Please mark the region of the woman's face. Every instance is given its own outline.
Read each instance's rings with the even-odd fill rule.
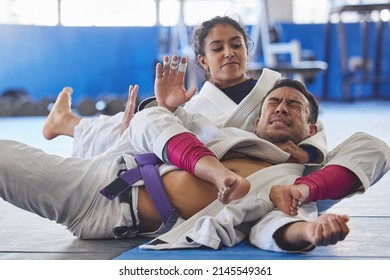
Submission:
[[[230,25],[226,24],[219,24],[212,28],[205,40],[204,51],[205,49],[205,56],[198,55],[198,60],[204,69],[209,72],[209,81],[216,85],[219,88],[224,88],[235,85],[248,79],[245,74],[247,65],[248,53],[243,36],[240,32]]]

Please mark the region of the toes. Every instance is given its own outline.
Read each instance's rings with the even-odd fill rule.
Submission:
[[[221,200],[219,201],[224,202],[226,200],[226,196],[230,189],[229,187],[224,187],[220,189],[218,193],[218,200]]]

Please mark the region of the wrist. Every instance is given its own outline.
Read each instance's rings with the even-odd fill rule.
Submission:
[[[307,145],[303,145],[299,147],[302,149],[307,153],[308,157],[308,163],[312,163],[316,162],[318,158],[320,153],[319,153],[318,149],[312,146]]]

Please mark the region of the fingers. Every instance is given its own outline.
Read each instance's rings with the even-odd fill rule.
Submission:
[[[337,215],[333,215],[328,218],[327,229],[329,233],[328,240],[326,241],[330,243],[328,244],[336,244],[337,242],[345,239],[349,232],[349,229],[343,216]]]
[[[184,57],[182,57],[180,63],[178,71],[180,73],[178,74],[183,73],[183,75],[185,74],[187,66],[187,59]]]
[[[179,64],[179,58],[177,55],[173,55],[171,60],[170,62],[169,56],[164,56],[163,60],[163,64],[161,66],[161,63],[157,63],[156,68],[156,76],[157,78],[161,78],[165,76],[171,75],[184,76],[186,71],[187,65],[187,59],[184,57],[181,58]]]
[[[296,212],[297,212],[301,204],[300,203],[299,199],[292,199],[291,209]]]
[[[186,93],[186,100],[190,100],[196,93],[197,92],[197,88],[194,86],[190,88]]]
[[[157,63],[156,66],[156,78],[161,79],[163,76],[163,65],[162,67],[161,63]],[[164,67],[165,69],[165,66]]]
[[[292,205],[290,207],[290,213],[288,213],[292,216],[296,216],[298,213],[299,209],[297,200],[293,199],[292,201]]]
[[[66,92],[70,94],[74,93],[73,92],[73,88],[69,87],[64,87],[62,91]]]
[[[162,74],[163,76],[167,76],[169,73],[170,69],[169,60],[169,56],[164,56],[163,61],[163,70]]]
[[[316,242],[315,242],[317,246],[326,246],[331,244],[335,244],[340,241],[344,240],[349,233],[349,228],[347,225],[349,218],[344,215],[334,215],[332,214],[327,217],[321,223],[317,224],[316,233]]]
[[[171,61],[170,63],[169,56],[168,57],[167,55],[163,57],[163,64],[161,74],[163,76],[168,76],[169,74],[176,73],[176,71],[178,67],[178,56],[176,55],[173,56]],[[159,77],[158,75],[157,77]]]
[[[340,240],[344,240],[349,233],[349,228],[347,224],[347,223],[349,220],[349,218],[345,215],[337,215],[335,218],[335,222],[337,222],[337,225],[340,230],[339,239]]]
[[[165,55],[163,58],[163,64],[165,70],[165,67],[169,65],[169,56]]]
[[[139,87],[137,86],[139,85],[130,85],[129,88],[128,92],[127,105],[126,107],[130,107],[128,106],[131,105],[135,104],[138,92]]]
[[[176,72],[176,71],[178,67],[178,56],[176,55],[175,54],[172,58],[170,65],[170,69],[172,72]]]
[[[124,132],[129,126],[132,119],[134,115],[136,102],[139,87],[137,86],[139,85],[132,86],[134,85],[129,85],[129,90],[127,102],[124,113],[120,128],[120,134],[121,136]]]
[[[140,86],[136,85],[134,87],[131,85],[129,89],[129,94],[127,103],[125,111],[127,111],[131,114],[134,114],[135,110],[135,109],[137,98],[139,87]]]

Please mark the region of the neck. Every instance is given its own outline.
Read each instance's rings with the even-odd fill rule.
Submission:
[[[234,86],[243,82],[247,81],[248,79],[249,78],[245,75],[242,76],[242,77],[232,80],[223,80],[215,81],[211,79],[208,81],[210,82],[214,84],[214,85],[220,89],[221,89]]]

